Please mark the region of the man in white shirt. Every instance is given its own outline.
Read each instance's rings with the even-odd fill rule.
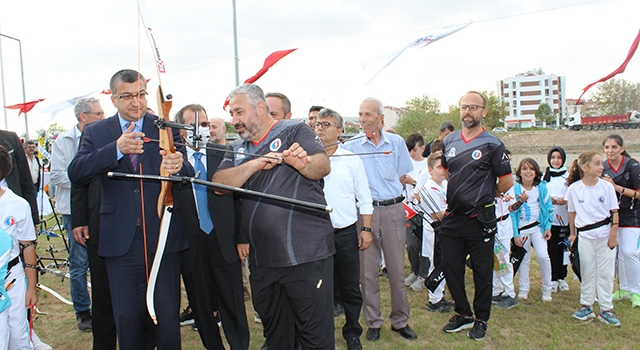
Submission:
[[[62,215],[64,228],[69,238],[70,288],[71,297],[76,314],[77,328],[81,331],[90,332],[92,328],[92,317],[90,307],[90,298],[87,286],[87,272],[89,268],[89,260],[86,246],[72,237],[71,196],[71,183],[68,176],[67,169],[69,165],[74,158],[79,148],[80,138],[85,125],[104,119],[104,112],[98,99],[92,97],[79,99],[74,108],[74,112],[78,122],[72,129],[60,134],[53,145],[51,156],[51,183],[56,186],[56,212]]]
[[[358,250],[364,251],[368,248],[372,240],[371,232],[373,205],[366,174],[363,170],[362,160],[357,156],[339,146],[338,139],[343,129],[343,119],[340,114],[333,110],[324,107],[317,115],[317,120],[314,124],[316,134],[323,144],[331,162],[331,171],[324,179],[324,189],[326,201],[334,210],[330,215],[334,231],[334,238],[336,253],[334,257],[334,274],[344,308],[346,322],[342,330],[349,350],[358,350],[362,348],[359,338],[362,333],[362,328],[358,322],[363,302],[362,296],[359,286],[359,258]],[[356,225],[358,210],[362,217],[362,225],[361,232],[357,232]]]
[[[24,147],[25,153],[31,176],[36,192],[39,190],[40,174],[40,169],[41,165],[37,155],[36,156],[37,146],[34,141],[29,140],[25,142]]]

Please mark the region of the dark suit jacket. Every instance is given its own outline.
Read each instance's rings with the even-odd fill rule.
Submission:
[[[89,234],[89,238],[86,243],[97,246],[99,242],[100,222],[101,191],[101,186],[100,177],[95,176],[89,184],[72,184],[71,195],[71,206],[72,228],[83,226],[88,226]]]
[[[157,202],[161,187],[159,181],[143,180],[144,204],[144,215],[142,215],[143,201],[142,202],[140,180],[124,178],[107,178],[107,171],[135,173],[129,156],[125,155],[118,161],[116,140],[123,134],[117,114],[109,118],[86,126],[83,132],[83,139],[78,152],[68,168],[69,179],[74,183],[86,183],[96,176],[100,176],[102,191],[102,200],[100,210],[100,231],[99,254],[105,257],[118,257],[128,252],[131,246],[136,228],[143,219],[146,224],[147,248],[151,251],[155,251],[157,245],[160,222],[157,212]],[[158,175],[162,159],[159,153],[159,145],[155,142],[149,142],[144,144],[144,153],[138,156],[139,169],[145,174]],[[167,253],[178,252],[187,248],[187,241],[173,219],[170,226],[166,249]],[[154,124],[157,117],[147,113],[144,117],[143,132],[146,137],[157,140],[160,132]],[[193,167],[185,160],[180,175],[194,176]],[[180,142],[179,130],[173,130],[174,142]],[[179,203],[175,202],[173,216],[179,215],[180,209]],[[183,152],[183,147],[177,146],[178,151]]]
[[[12,161],[12,170],[6,178],[8,188],[21,197],[28,201],[30,205],[34,224],[39,224],[39,219],[35,188],[32,181],[29,168],[23,146],[16,133],[8,131],[0,130],[0,145],[4,147],[11,153]]]
[[[209,210],[214,226],[215,233],[224,259],[227,263],[232,263],[239,260],[236,247],[236,224],[234,198],[232,193],[224,195],[217,195],[213,192],[214,188],[208,188],[208,200]],[[179,190],[177,195],[183,205],[181,209],[181,217],[185,231],[189,239],[191,248],[195,245],[197,235],[201,233],[192,185],[188,184],[179,186]],[[224,156],[226,147],[208,142],[207,148],[219,148],[220,150],[207,149],[207,178],[210,181],[218,167]],[[189,249],[182,254],[182,273],[190,273],[193,269],[196,253],[196,249]],[[187,201],[192,204],[186,206]]]

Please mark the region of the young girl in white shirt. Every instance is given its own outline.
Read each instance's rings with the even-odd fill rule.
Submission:
[[[615,248],[618,244],[617,235],[619,222],[618,211],[618,200],[612,184],[600,178],[604,167],[602,158],[596,151],[582,152],[571,166],[570,174],[567,182],[569,186],[565,198],[568,203],[568,210],[570,230],[570,239],[578,248],[580,264],[581,284],[580,302],[582,306],[571,316],[582,321],[595,317],[593,310],[593,304],[597,300],[600,307],[599,320],[613,326],[620,326],[620,322],[612,311],[613,307],[612,297],[615,268]]]
[[[533,245],[539,265],[542,283],[542,301],[547,302],[552,301],[551,291],[552,287],[551,280],[551,265],[546,242],[550,239],[553,212],[552,203],[545,182],[541,180],[542,174],[539,166],[533,158],[524,158],[520,163],[516,171],[516,182],[513,187],[517,199],[526,194],[526,202],[511,214],[514,218],[514,241],[517,246],[524,247],[527,251],[519,268],[519,299],[527,299],[529,290],[529,267],[531,256],[530,252]]]

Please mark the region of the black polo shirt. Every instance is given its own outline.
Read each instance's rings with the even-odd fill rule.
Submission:
[[[333,229],[328,213],[301,207],[269,199],[240,194],[240,212],[242,229],[248,237],[250,245],[250,265],[266,267],[286,267],[327,258],[335,253]],[[309,180],[292,167],[283,163],[272,169],[259,171],[252,175],[244,184],[243,188],[310,202],[325,204],[322,180]],[[325,152],[322,144],[315,134],[306,124],[289,120],[281,120],[275,124],[265,137],[257,143],[241,140],[234,141],[231,145],[234,151],[257,154],[266,154],[270,152],[283,152],[296,142],[310,155]],[[255,158],[250,156],[227,153],[217,171],[240,165]]]
[[[482,132],[477,136],[469,140],[465,140],[460,130],[447,135],[444,140],[445,151],[442,166],[448,170],[449,178],[447,192],[447,213],[466,214],[472,214],[475,208],[481,205],[492,203],[495,196],[497,177],[511,176],[511,169],[508,157],[505,151],[505,147],[500,140],[483,128]]]
[[[640,189],[640,166],[636,160],[624,156],[623,160],[617,169],[613,169],[609,161],[604,162],[604,166],[603,175],[607,175],[613,180],[615,184],[622,186],[626,188],[636,190]],[[620,193],[616,193],[619,199],[619,227],[640,227],[640,202]]]

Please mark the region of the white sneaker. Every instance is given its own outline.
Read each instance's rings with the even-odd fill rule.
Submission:
[[[549,292],[543,292],[542,294],[542,298],[541,298],[543,302],[551,302],[553,299],[551,295],[551,294],[550,290]]]
[[[425,279],[422,277],[418,277],[414,283],[408,287],[415,291],[420,291],[425,289]]]
[[[518,295],[518,299],[527,300],[528,298],[528,291],[520,291]]]
[[[43,343],[37,335],[34,329],[32,332],[32,337],[34,346],[34,350],[52,350],[52,347],[49,345],[45,343]]]
[[[556,293],[558,292],[559,282],[557,281],[552,281],[551,292],[552,293]]]
[[[562,291],[569,291],[569,287],[568,283],[564,280],[560,279],[562,280],[558,280],[559,286],[559,290]]]
[[[411,274],[404,280],[405,286],[410,286],[417,280],[418,276],[412,272],[411,273]]]

